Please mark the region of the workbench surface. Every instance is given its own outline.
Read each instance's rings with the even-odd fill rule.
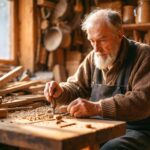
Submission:
[[[3,143],[29,149],[42,150],[78,150],[87,146],[88,146],[98,147],[94,149],[98,149],[99,145],[100,144],[107,141],[107,140],[123,135],[125,132],[125,122],[117,121],[112,121],[97,119],[85,118],[87,119],[79,119],[68,116],[63,117],[63,122],[59,123],[57,123],[55,119],[51,118],[49,118],[45,120],[27,119],[26,120],[27,116],[26,114],[32,114],[31,112],[27,111],[19,111],[12,113],[5,119],[0,119],[0,132],[1,134],[0,139],[0,143]],[[23,114],[22,118],[18,115]],[[64,126],[69,124],[73,124],[69,126]]]

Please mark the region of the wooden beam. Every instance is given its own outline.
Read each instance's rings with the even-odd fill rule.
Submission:
[[[19,57],[17,57],[19,53],[19,32],[18,27],[19,29],[19,23],[17,22],[19,22],[18,18],[19,20],[18,15],[18,0],[12,0],[14,1],[9,1],[10,5],[10,16],[13,16],[11,17],[10,17],[11,27],[10,36],[11,40],[10,44],[11,43],[10,47],[11,53],[12,62],[10,62],[14,65],[18,65],[19,63]]]
[[[20,44],[19,42],[20,48],[20,61],[21,65],[23,65],[25,69],[29,69],[32,73],[34,70],[34,61],[35,57],[34,55],[36,47],[36,43],[35,38],[36,40],[35,24],[36,20],[35,13],[35,1],[33,0],[19,0],[19,11],[20,29]]]
[[[132,29],[137,30],[144,30],[142,31],[150,30],[150,23],[147,23],[143,24],[125,24],[123,25],[123,29],[128,30],[134,30]]]
[[[15,65],[15,61],[13,60],[0,59],[0,64],[13,65]]]

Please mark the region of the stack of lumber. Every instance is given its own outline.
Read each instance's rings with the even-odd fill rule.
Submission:
[[[37,80],[30,80],[30,78],[28,74],[26,74],[22,66],[18,66],[4,74],[4,75],[0,77],[0,109],[3,108],[13,108],[22,106],[28,106],[26,107],[33,106],[33,108],[41,106],[41,105],[46,103],[43,91],[45,84],[44,82]],[[25,107],[21,107],[23,108]]]
[[[0,64],[0,77],[3,76],[3,75],[11,70],[12,66],[8,65]]]

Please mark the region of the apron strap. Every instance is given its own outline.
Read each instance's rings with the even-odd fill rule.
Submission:
[[[117,80],[117,86],[124,87],[128,88],[126,87],[128,87],[128,83],[130,75],[133,65],[134,60],[136,53],[137,46],[136,46],[131,40],[130,45],[127,57],[124,64],[123,65],[123,66],[120,72],[119,76]]]

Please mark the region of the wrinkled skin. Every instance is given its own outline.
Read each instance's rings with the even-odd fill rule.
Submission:
[[[89,101],[86,99],[79,98],[70,103],[67,109],[70,114],[75,117],[84,117],[93,116],[100,115],[100,106],[98,102],[93,102]]]
[[[52,98],[57,98],[62,94],[63,90],[56,81],[53,81],[46,83],[44,91],[44,94],[47,100],[50,102],[54,99]]]

